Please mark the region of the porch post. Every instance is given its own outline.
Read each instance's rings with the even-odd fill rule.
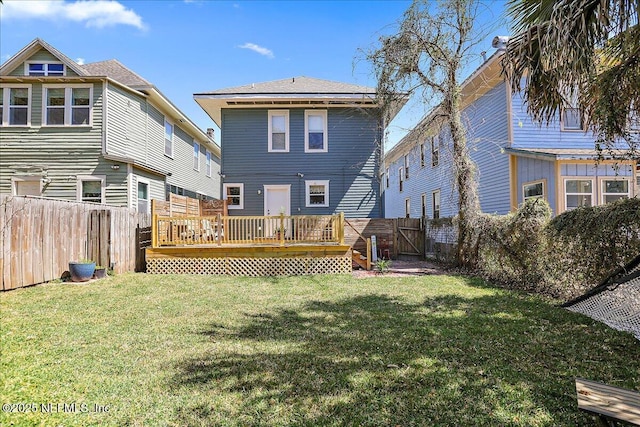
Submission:
[[[285,235],[285,231],[284,224],[285,224],[284,217],[284,213],[280,213],[280,224],[278,236],[280,240],[280,246],[284,246]]]
[[[153,214],[152,219],[151,231],[152,235],[152,247],[157,249],[158,245],[158,214]]]

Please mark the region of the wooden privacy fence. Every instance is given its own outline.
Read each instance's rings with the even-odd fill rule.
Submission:
[[[168,217],[181,216],[215,216],[219,214],[226,216],[228,213],[226,200],[200,200],[170,193],[167,201],[152,199],[151,204],[151,211],[152,215],[156,215]]]
[[[149,233],[143,231],[149,222],[149,215],[140,215],[135,211],[127,208],[76,202],[28,197],[4,196],[0,200],[0,277],[3,291],[59,279],[68,270],[68,262],[85,258],[93,260],[99,265],[112,268],[117,273],[132,271],[144,266],[144,250],[140,250],[140,246],[150,239]]]

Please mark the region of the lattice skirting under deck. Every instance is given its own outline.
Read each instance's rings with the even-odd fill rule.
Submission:
[[[330,257],[280,258],[155,258],[147,259],[147,273],[154,274],[194,274],[213,275],[246,276],[256,277],[261,276],[288,276],[326,274],[350,274],[352,268],[350,256],[335,256]]]

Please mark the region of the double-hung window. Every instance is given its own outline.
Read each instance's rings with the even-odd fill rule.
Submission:
[[[601,181],[601,187],[602,203],[605,204],[610,203],[623,198],[627,198],[631,197],[631,192],[630,183],[628,179],[624,179],[603,178]]]
[[[562,121],[561,122],[562,126],[562,130],[566,131],[569,130],[584,130],[584,126],[583,115],[581,110],[578,106],[578,98],[577,94],[570,95],[571,99],[569,105],[565,107],[561,110]]]
[[[100,203],[104,203],[105,187],[106,176],[85,175],[87,176],[77,176],[77,201]]]
[[[400,167],[398,171],[399,183],[399,191],[401,192],[403,191],[404,173],[404,168]]]
[[[389,168],[386,168],[385,177],[386,184],[386,188],[389,188],[390,186],[390,172]]]
[[[409,174],[409,157],[408,155],[404,155],[404,161],[405,179],[407,179],[408,180],[410,175]]]
[[[431,146],[431,159],[432,167],[434,167],[438,166],[439,162],[439,138],[437,137],[432,137],[430,142]]]
[[[211,177],[212,173],[211,156],[211,152],[208,150],[206,150],[206,175],[207,177]]]
[[[29,76],[65,76],[65,68],[64,64],[60,63],[33,63],[29,62],[25,64],[26,68],[25,74]]]
[[[228,209],[243,209],[243,188],[244,186],[241,182],[240,184],[234,183],[224,183],[223,186],[223,198],[227,201],[227,205]]]
[[[421,216],[422,218],[426,218],[427,206],[427,195],[423,193],[421,196]]]
[[[327,132],[328,128],[327,121],[327,110],[305,110],[305,152],[328,152],[328,136]]]
[[[50,85],[43,88],[44,94],[44,117],[43,124],[47,126],[63,126],[67,125],[76,126],[87,126],[91,124],[91,106],[92,86],[80,87],[66,87],[55,85]]]
[[[423,168],[425,167],[426,162],[425,143],[421,143],[419,147],[420,151],[420,167]]]
[[[436,219],[440,218],[440,190],[435,190],[437,191],[432,192],[432,205],[433,219]]]
[[[594,187],[592,179],[565,179],[565,204],[566,210],[570,210],[584,206],[593,206],[593,201]]]
[[[329,207],[329,180],[323,180],[321,181],[305,181],[306,193],[306,207]]]
[[[173,124],[165,119],[164,127],[165,129],[165,142],[164,153],[167,157],[173,158],[173,145],[174,131]]]
[[[268,110],[268,152],[289,152],[289,110]]]
[[[406,198],[405,201],[405,218],[410,218],[410,212],[411,214],[410,205],[410,198]]]
[[[145,213],[150,213],[150,205],[149,190],[150,182],[142,180],[138,177],[137,182],[137,206],[138,212]]]
[[[5,86],[0,89],[0,125],[7,126],[30,126],[30,115],[31,86]]]
[[[194,141],[193,158],[193,166],[194,170],[199,171],[200,169],[200,144],[199,144]]]

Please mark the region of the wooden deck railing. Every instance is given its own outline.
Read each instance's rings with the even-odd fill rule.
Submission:
[[[336,215],[320,216],[221,216],[193,216],[169,217],[154,215],[152,226],[153,247],[187,245],[218,244],[263,244],[280,245],[302,243],[331,243],[344,244],[344,217],[341,213]]]

